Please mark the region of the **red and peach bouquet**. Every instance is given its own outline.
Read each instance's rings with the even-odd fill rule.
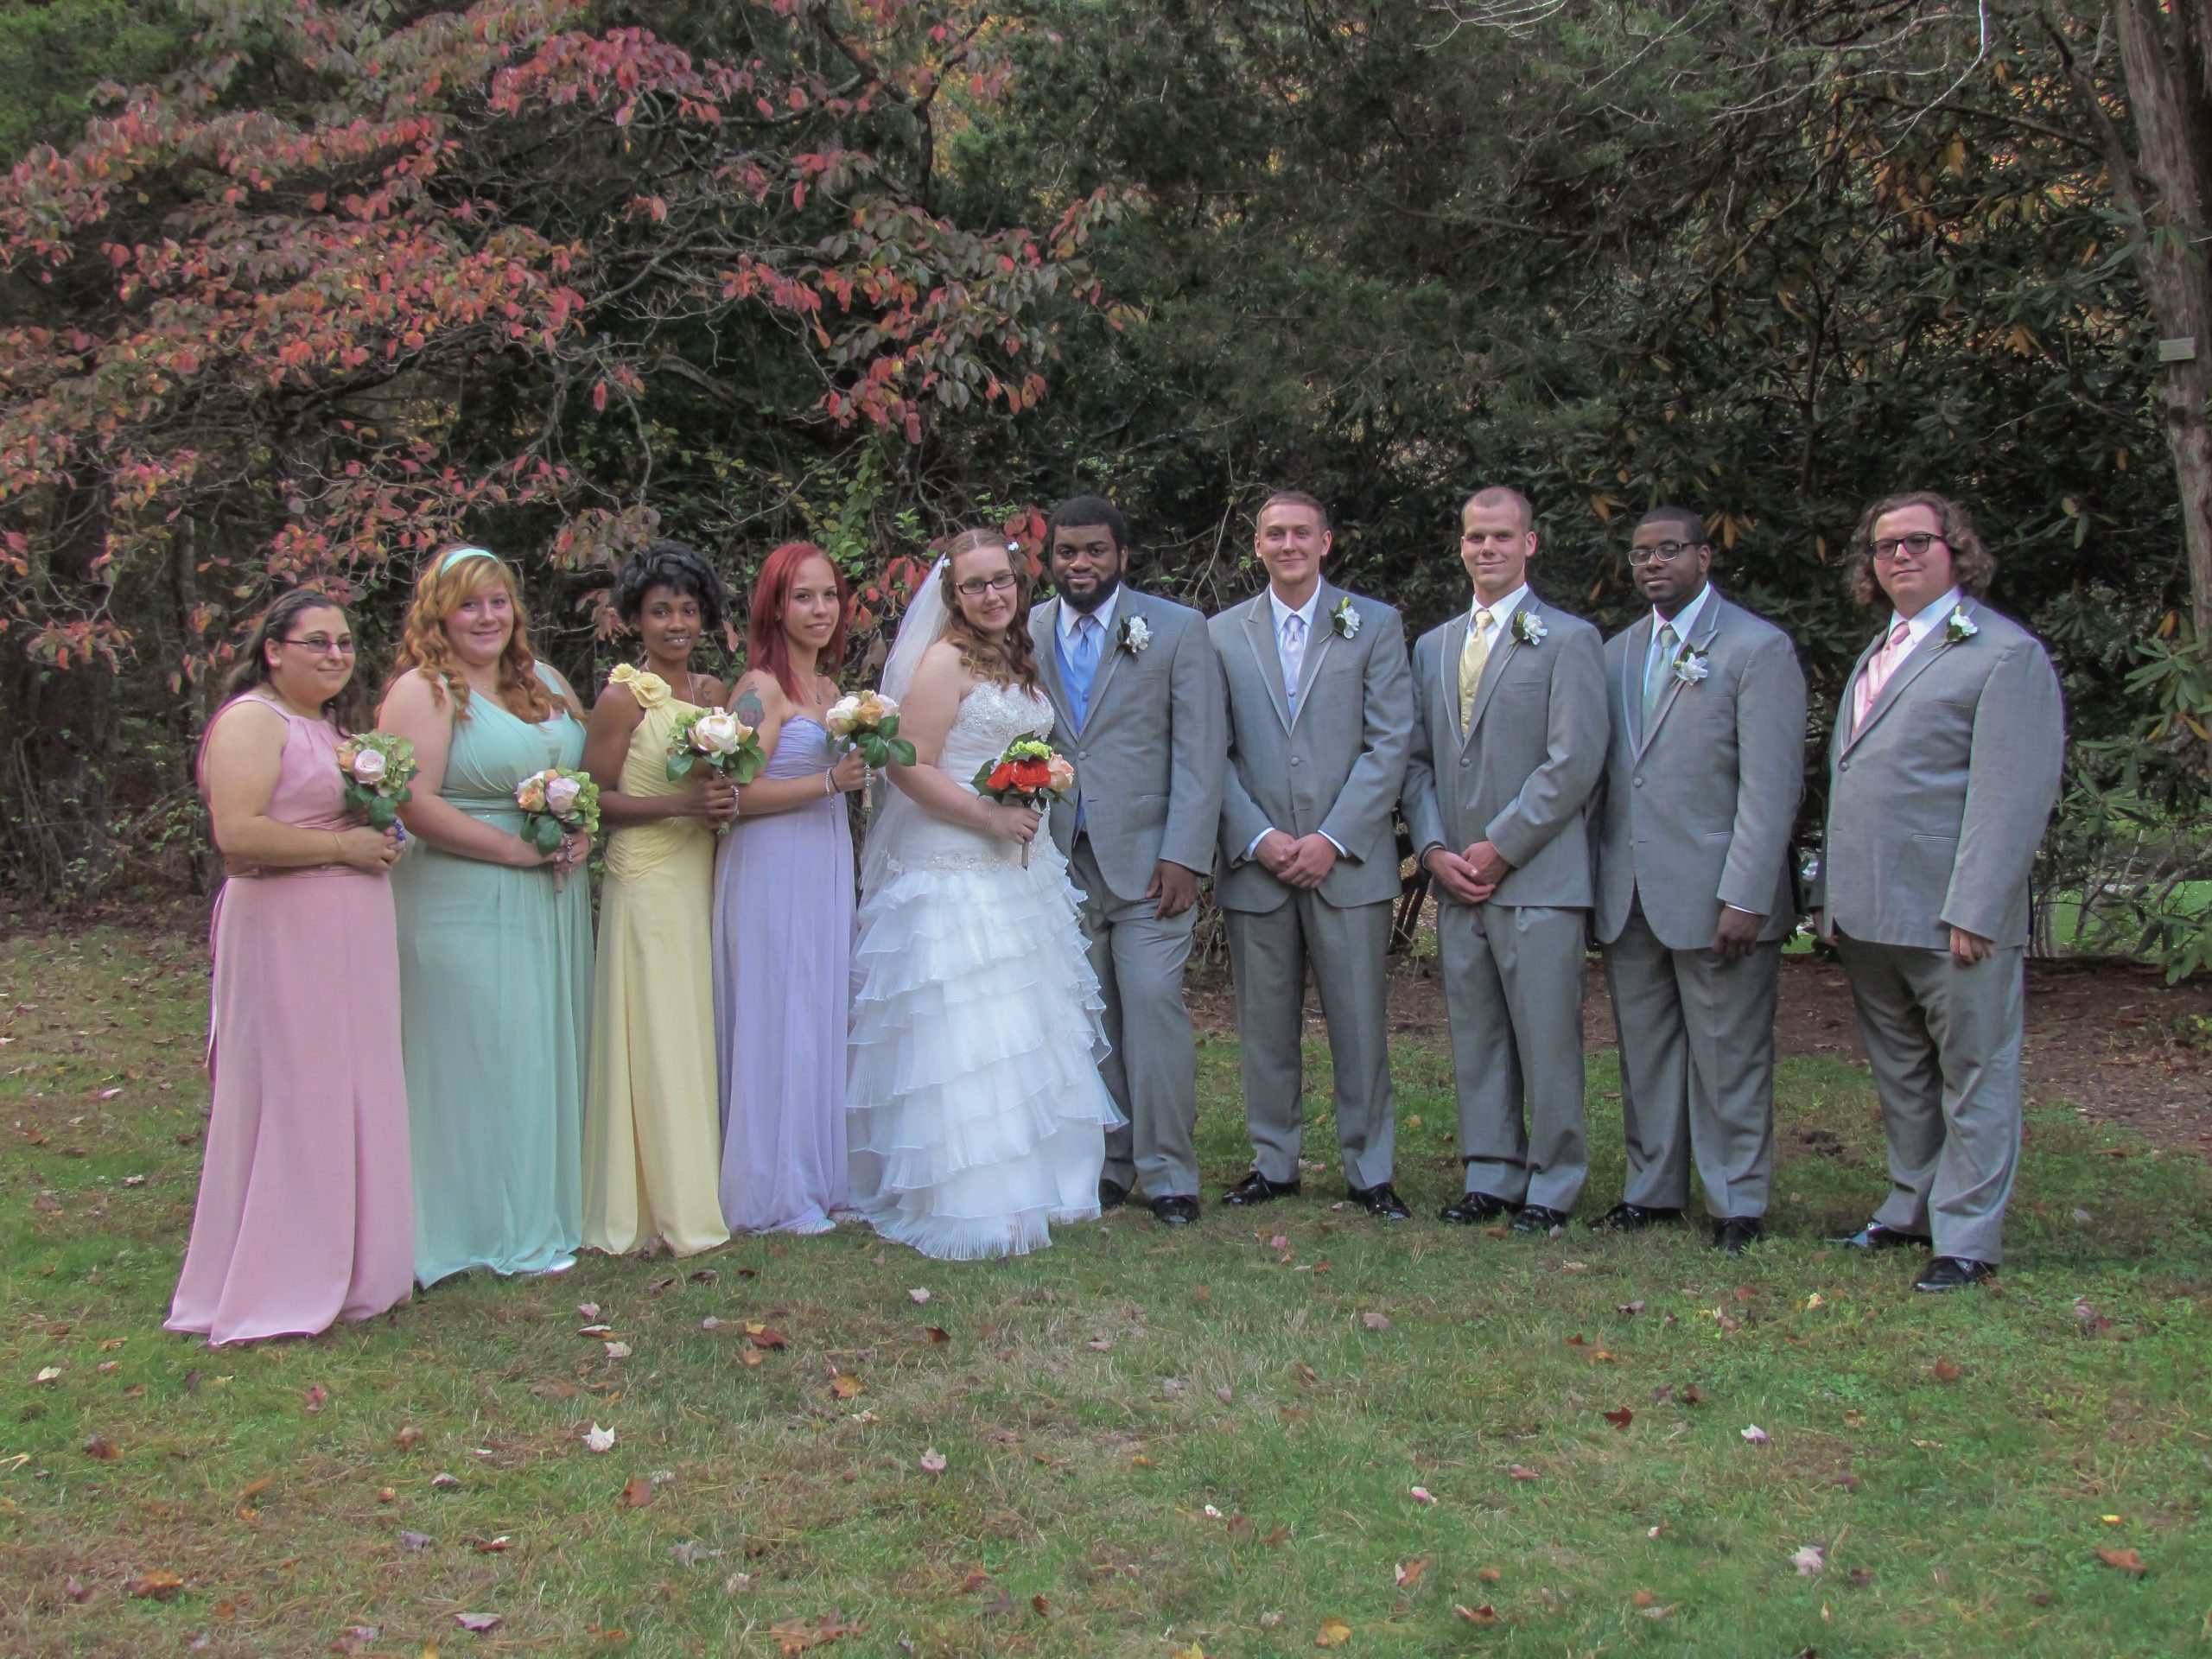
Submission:
[[[976,775],[972,784],[977,794],[1003,804],[1013,804],[1044,813],[1054,801],[1066,798],[1075,788],[1076,776],[1073,766],[1043,741],[1025,737],[1010,744],[995,763],[987,763]],[[1028,863],[1028,844],[1024,842],[1022,863]]]

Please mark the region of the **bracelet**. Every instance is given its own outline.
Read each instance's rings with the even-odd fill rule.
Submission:
[[[733,820],[741,816],[741,786],[733,788]]]
[[[823,777],[825,796],[834,796],[836,792],[834,782],[834,768],[824,771]]]

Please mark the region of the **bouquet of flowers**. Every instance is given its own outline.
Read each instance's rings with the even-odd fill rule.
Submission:
[[[666,771],[671,782],[687,778],[695,767],[702,766],[739,786],[753,780],[766,761],[754,726],[746,723],[734,711],[702,709],[688,711],[677,717],[671,730]]]
[[[364,813],[368,826],[381,832],[395,823],[397,806],[411,799],[410,780],[418,770],[410,740],[378,730],[347,736],[337,745],[337,760],[346,781],[342,797],[348,809]]]
[[[524,815],[521,837],[543,854],[553,854],[567,835],[578,831],[595,836],[600,827],[599,786],[585,773],[550,766],[529,775],[518,785],[514,797]],[[556,866],[556,892],[561,890],[566,868]]]
[[[824,723],[835,745],[858,751],[868,766],[880,770],[893,764],[912,766],[917,755],[912,743],[897,736],[899,722],[899,704],[878,690],[844,696],[829,709]]]
[[[972,784],[978,795],[1001,804],[1012,804],[1042,812],[1072,791],[1076,779],[1073,766],[1046,743],[1034,738],[1021,738],[1010,744],[998,760],[979,769]],[[1024,842],[1021,861],[1026,868],[1028,861],[1029,843]]]

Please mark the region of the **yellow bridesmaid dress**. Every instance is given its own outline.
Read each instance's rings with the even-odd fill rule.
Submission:
[[[719,1116],[709,936],[715,834],[697,818],[674,817],[618,829],[607,843],[583,1149],[583,1243],[617,1255],[657,1238],[679,1256],[706,1250],[728,1241],[718,1196]],[[696,706],[679,701],[659,677],[625,665],[613,670],[609,683],[626,686],[644,712],[624,760],[620,791],[638,799],[670,795],[690,786],[666,778],[667,747],[675,720]]]

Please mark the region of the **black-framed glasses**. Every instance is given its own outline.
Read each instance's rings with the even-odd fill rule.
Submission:
[[[988,577],[973,578],[957,583],[956,591],[962,595],[971,599],[982,597],[987,592],[1005,592],[1016,588],[1018,579],[1011,570]]]
[[[317,633],[302,637],[279,639],[279,644],[299,646],[315,655],[327,655],[335,652],[338,655],[349,656],[355,654],[355,639],[349,635],[334,639],[328,635]]]
[[[1929,532],[1916,532],[1905,536],[1870,541],[1868,547],[1872,557],[1877,563],[1887,564],[1893,562],[1901,550],[1908,551],[1916,559],[1925,557],[1931,546],[1941,543],[1948,550],[1948,540],[1942,535]]]
[[[1627,555],[1628,561],[1632,567],[1641,567],[1651,564],[1669,563],[1695,550],[1696,544],[1676,541],[1667,541],[1643,547],[1631,547]]]

